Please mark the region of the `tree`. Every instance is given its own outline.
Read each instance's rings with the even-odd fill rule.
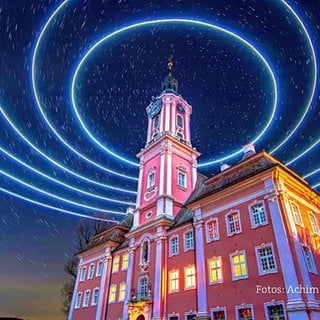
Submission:
[[[74,246],[76,253],[81,251],[87,248],[93,236],[101,231],[106,229],[114,223],[102,219],[106,217],[100,216],[101,220],[92,220],[86,219],[81,221],[76,231],[76,236],[74,242]],[[62,310],[67,316],[69,312],[77,273],[78,259],[75,254],[73,257],[68,260],[64,266],[64,269],[67,274],[71,276],[71,280],[64,284],[61,290],[61,293],[64,298]]]

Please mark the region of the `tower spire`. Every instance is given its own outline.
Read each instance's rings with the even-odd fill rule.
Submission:
[[[178,88],[178,81],[174,78],[172,74],[173,68],[173,58],[172,54],[170,54],[168,59],[167,66],[168,75],[166,76],[162,82],[162,90],[165,91],[173,91],[177,92]]]

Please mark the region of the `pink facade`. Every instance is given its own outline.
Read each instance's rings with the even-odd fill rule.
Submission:
[[[245,147],[243,159],[237,164],[209,178],[197,173],[197,158],[201,155],[191,146],[190,127],[191,106],[177,93],[178,82],[172,76],[172,61],[168,62],[169,75],[163,80],[163,91],[146,109],[149,118],[146,147],[139,152],[140,166],[137,201],[132,213],[116,225],[96,235],[87,249],[78,254],[80,261],[69,320],[145,320],[157,319],[174,320],[204,319],[255,320],[320,320],[320,197],[303,179],[265,152],[256,153],[253,146]]]

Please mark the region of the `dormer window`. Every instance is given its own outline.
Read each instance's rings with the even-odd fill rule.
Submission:
[[[183,128],[183,119],[181,115],[177,115],[177,126],[181,128]]]

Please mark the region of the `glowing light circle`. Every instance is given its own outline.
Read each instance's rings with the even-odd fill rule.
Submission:
[[[278,99],[278,94],[277,83],[271,67],[263,55],[249,42],[235,33],[231,31],[216,25],[198,20],[184,19],[159,19],[155,20],[151,20],[132,24],[117,30],[107,35],[95,43],[85,54],[77,66],[73,76],[71,88],[71,94],[72,106],[76,116],[81,126],[91,140],[103,150],[114,157],[126,163],[128,163],[134,166],[140,166],[137,162],[127,159],[112,151],[108,147],[102,143],[94,136],[86,125],[80,114],[77,106],[75,90],[78,76],[82,68],[89,57],[97,48],[108,40],[115,36],[125,32],[142,26],[160,24],[177,23],[202,26],[222,32],[236,39],[249,48],[262,62],[268,72],[272,82],[274,97],[272,104],[272,109],[271,114],[266,124],[261,131],[251,142],[256,143],[265,134],[272,122],[276,111]],[[222,162],[242,153],[242,149],[239,150],[221,158],[212,161],[208,161],[204,163],[200,163],[197,167],[203,167]]]

